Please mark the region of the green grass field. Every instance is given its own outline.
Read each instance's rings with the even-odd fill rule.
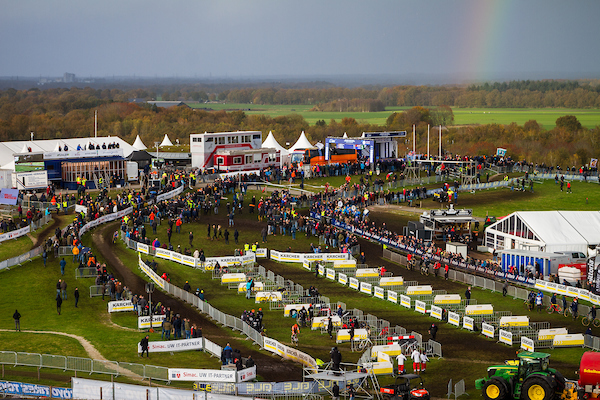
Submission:
[[[455,125],[495,124],[509,124],[513,122],[522,125],[529,120],[535,120],[546,129],[553,129],[556,119],[565,115],[575,115],[584,127],[593,128],[599,124],[600,118],[600,109],[596,109],[526,108],[521,109],[505,108],[455,108],[453,110],[455,118]],[[339,122],[346,117],[356,118],[357,122],[380,125],[385,125],[386,121],[390,114],[408,109],[411,107],[386,107],[386,111],[378,112],[317,112],[309,111],[314,105],[262,105],[246,104],[214,103],[189,104],[193,108],[210,108],[214,110],[243,110],[247,115],[258,114],[265,114],[273,117],[294,114],[299,114],[312,126],[319,120],[325,120],[328,124],[331,118]]]
[[[144,334],[115,327],[135,328],[136,320],[132,314],[125,313],[108,316],[105,303],[99,298],[90,299],[87,295],[92,279],[74,279],[74,265],[69,261],[66,277],[69,287],[69,299],[63,306],[63,314],[58,317],[55,307],[55,284],[60,276],[58,261],[51,258],[47,268],[37,259],[0,273],[5,318],[0,319],[0,328],[11,329],[15,326],[10,316],[16,307],[22,314],[22,329],[53,330],[85,336],[108,360],[140,362],[134,348]],[[551,180],[535,186],[535,193],[495,189],[473,193],[460,193],[458,207],[473,208],[476,216],[494,215],[502,216],[516,210],[596,210],[600,208],[599,185],[590,183],[573,183],[573,194],[561,193],[558,186]],[[473,379],[484,375],[487,366],[513,356],[516,346],[510,348],[499,345],[478,335],[441,324],[440,337],[447,358],[433,361],[428,369],[426,381],[436,380],[432,387],[436,396],[444,396],[443,388],[450,377],[455,381],[465,377],[470,396],[480,396],[473,388]],[[433,319],[346,288],[334,282],[323,279],[315,281],[314,274],[304,270],[298,265],[261,261],[265,267],[305,287],[316,285],[322,294],[368,313],[426,335],[427,327]],[[172,282],[181,288],[187,279],[194,288],[203,288],[210,303],[222,311],[237,316],[245,309],[258,308],[255,303],[210,279],[210,274],[168,261],[158,259],[160,272],[168,271]],[[187,247],[189,230],[195,231],[194,248],[203,248],[208,255],[229,255],[246,242],[260,241],[260,229],[253,226],[256,216],[245,212],[235,217],[240,231],[240,244],[236,246],[231,235],[229,246],[223,240],[211,241],[206,239],[206,223],[184,224],[181,234],[173,233],[172,244]],[[24,351],[85,357],[85,352],[78,342],[71,339],[53,335],[18,334],[11,332],[0,332],[0,350]],[[154,365],[218,368],[219,362],[202,352],[160,353],[143,362]],[[334,342],[317,331],[303,330],[300,339],[300,349],[327,361],[329,350]],[[291,320],[284,318],[282,311],[270,311],[266,305],[264,319],[268,336],[289,344]],[[523,314],[522,302],[503,297],[496,293],[475,289],[472,296],[480,303],[493,303],[497,310],[507,310],[516,315]],[[293,251],[305,252],[316,239],[298,234],[295,242],[288,236],[268,237],[267,248],[281,250],[291,247]],[[573,366],[583,350],[579,349],[552,349],[552,362],[570,368],[564,374],[571,378]],[[137,254],[118,243],[112,250],[136,275],[143,276],[137,267]],[[496,351],[482,354],[475,349],[466,348],[460,352],[458,345],[470,340],[489,343]],[[219,335],[236,340],[240,349],[253,347],[251,343],[229,329],[222,328]],[[553,326],[564,326],[566,320],[562,317],[531,313],[533,321],[550,321]],[[391,222],[404,221],[417,216],[385,211],[379,217]],[[6,371],[8,379],[37,382],[36,376],[19,376],[26,368]],[[319,187],[327,181],[334,186],[341,185],[342,177],[308,180],[304,183]],[[350,352],[348,344],[343,344],[344,361],[356,361],[360,354]],[[72,293],[77,284],[82,295],[79,309],[73,308]],[[64,382],[69,375],[56,372],[54,378],[39,382]],[[448,291],[456,293],[464,292],[463,284],[453,283]],[[377,265],[380,254],[369,254],[369,264]],[[82,240],[97,250],[89,232]],[[424,202],[424,208],[438,208],[439,204],[429,200]],[[164,243],[166,225],[162,225],[157,236]],[[431,278],[417,278],[434,285],[444,283]],[[224,202],[219,217],[226,226]],[[150,340],[158,340],[161,333],[153,333]],[[251,191],[250,195],[262,196],[262,192]],[[151,228],[147,226],[148,236],[153,238]],[[468,363],[464,360],[481,360],[475,363]],[[61,225],[72,217],[67,215]]]

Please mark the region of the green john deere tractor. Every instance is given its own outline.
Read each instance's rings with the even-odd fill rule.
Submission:
[[[482,390],[482,395],[485,400],[509,400],[513,399],[528,400],[553,400],[559,398],[565,387],[565,380],[561,373],[548,367],[550,354],[538,352],[520,352],[517,360],[506,361],[505,365],[492,366],[487,369],[488,377],[475,380],[475,387]]]

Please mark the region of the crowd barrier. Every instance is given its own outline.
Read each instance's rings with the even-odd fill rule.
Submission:
[[[383,245],[385,249],[389,247],[403,252],[415,254],[420,257],[447,264],[460,269],[477,273],[498,279],[508,280],[517,283],[530,286],[535,286],[535,279],[529,278],[522,276],[517,276],[500,271],[496,271],[477,266],[461,261],[457,261],[434,254],[428,253],[416,248],[392,241],[388,239],[372,233],[352,226],[334,219],[330,219],[330,224],[338,228],[342,229],[359,236],[367,240],[371,240]],[[395,259],[391,259],[392,261],[406,263],[406,258],[400,254],[396,253]],[[310,216],[311,218],[320,220],[321,216],[311,211]]]
[[[59,369],[64,371],[83,372],[90,374],[95,373],[116,376],[123,375],[130,371],[144,378],[165,381],[169,382],[168,372],[168,368],[164,367],[113,361],[97,360],[87,358],[22,352],[0,351],[0,364],[4,365],[21,366],[26,366],[40,368],[44,368]]]
[[[301,352],[294,348],[290,348],[273,339],[263,336],[239,318],[223,313],[208,303],[201,300],[196,296],[164,280],[144,263],[139,254],[139,267],[147,276],[166,292],[173,295],[178,298],[191,304],[197,308],[202,312],[209,315],[214,320],[228,327],[242,332],[255,343],[259,346],[273,353],[294,361],[299,362],[308,367],[312,367],[316,368],[316,361],[309,355]],[[220,358],[220,348],[218,355]],[[273,342],[276,345],[272,346]]]
[[[348,260],[354,259],[350,253],[298,253],[282,252],[271,250],[270,253],[270,259],[281,262],[285,262],[302,263],[305,261],[325,261]]]
[[[31,224],[25,227],[21,228],[5,233],[0,234],[0,243],[12,239],[16,239],[38,229],[52,220],[52,215],[45,215],[37,221],[32,221]]]
[[[538,339],[540,329],[530,329],[530,332],[512,332],[504,328],[499,327],[499,321],[497,321],[496,326],[493,332],[495,337],[501,342],[509,345],[516,344],[519,338],[532,341],[530,347],[540,348],[557,347],[558,345],[551,340]],[[502,292],[503,288],[503,284],[492,279],[472,275],[459,271],[450,269],[449,272],[449,280],[461,282],[474,287],[478,287],[495,292]],[[463,316],[463,324],[460,324],[461,314],[454,312],[449,312],[447,320],[448,323],[465,329],[474,330],[473,324],[477,322],[479,318],[475,318],[467,316]],[[507,296],[525,301],[528,298],[530,291],[526,289],[510,285],[507,289]],[[582,346],[598,350],[600,349],[600,338],[588,335],[585,335],[585,340]],[[406,258],[397,253],[384,249],[383,252],[383,258],[400,263],[399,256],[404,259],[403,264],[406,264]],[[539,281],[537,285],[544,286],[547,291],[558,290],[559,285],[553,284],[543,281]],[[579,304],[580,315],[587,315],[591,309],[587,305]],[[571,287],[571,292],[567,286],[566,295],[577,296],[581,289]],[[543,308],[546,309],[550,304],[550,296],[543,296]],[[543,323],[536,323],[535,328],[544,328]],[[500,339],[500,330],[505,331]],[[509,343],[509,336],[514,339]],[[572,289],[578,289],[574,292]],[[560,290],[564,290],[561,286]],[[592,298],[590,293],[590,301]],[[488,329],[488,337],[490,332]]]

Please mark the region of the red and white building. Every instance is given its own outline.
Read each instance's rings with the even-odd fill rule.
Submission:
[[[192,158],[192,167],[202,169],[213,168],[224,172],[256,170],[270,166],[279,166],[279,154],[275,149],[262,148],[262,131],[238,131],[234,132],[202,133],[190,134],[190,150]]]
[[[232,172],[258,170],[273,166],[278,166],[280,161],[280,155],[275,149],[261,148],[260,149],[244,150],[227,149],[223,150],[218,150],[214,157],[213,162],[214,166],[218,171],[225,172]]]

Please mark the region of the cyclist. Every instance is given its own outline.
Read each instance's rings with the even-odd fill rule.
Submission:
[[[293,344],[298,345],[298,335],[300,332],[300,328],[297,323],[293,325],[291,329],[291,340]]]
[[[538,291],[538,293],[536,296],[536,303],[538,311],[539,312],[541,311],[542,307],[542,303],[543,295],[541,291]]]
[[[573,316],[574,321],[577,317],[578,307],[578,297],[575,297],[570,305]]]
[[[593,323],[596,318],[596,308],[593,304],[589,312],[588,318],[591,323]]]
[[[528,300],[529,302],[528,307],[530,311],[533,311],[536,299],[536,295],[534,292],[530,292],[528,296]]]
[[[558,311],[557,304],[557,296],[554,292],[550,300],[550,312],[554,311]]]

